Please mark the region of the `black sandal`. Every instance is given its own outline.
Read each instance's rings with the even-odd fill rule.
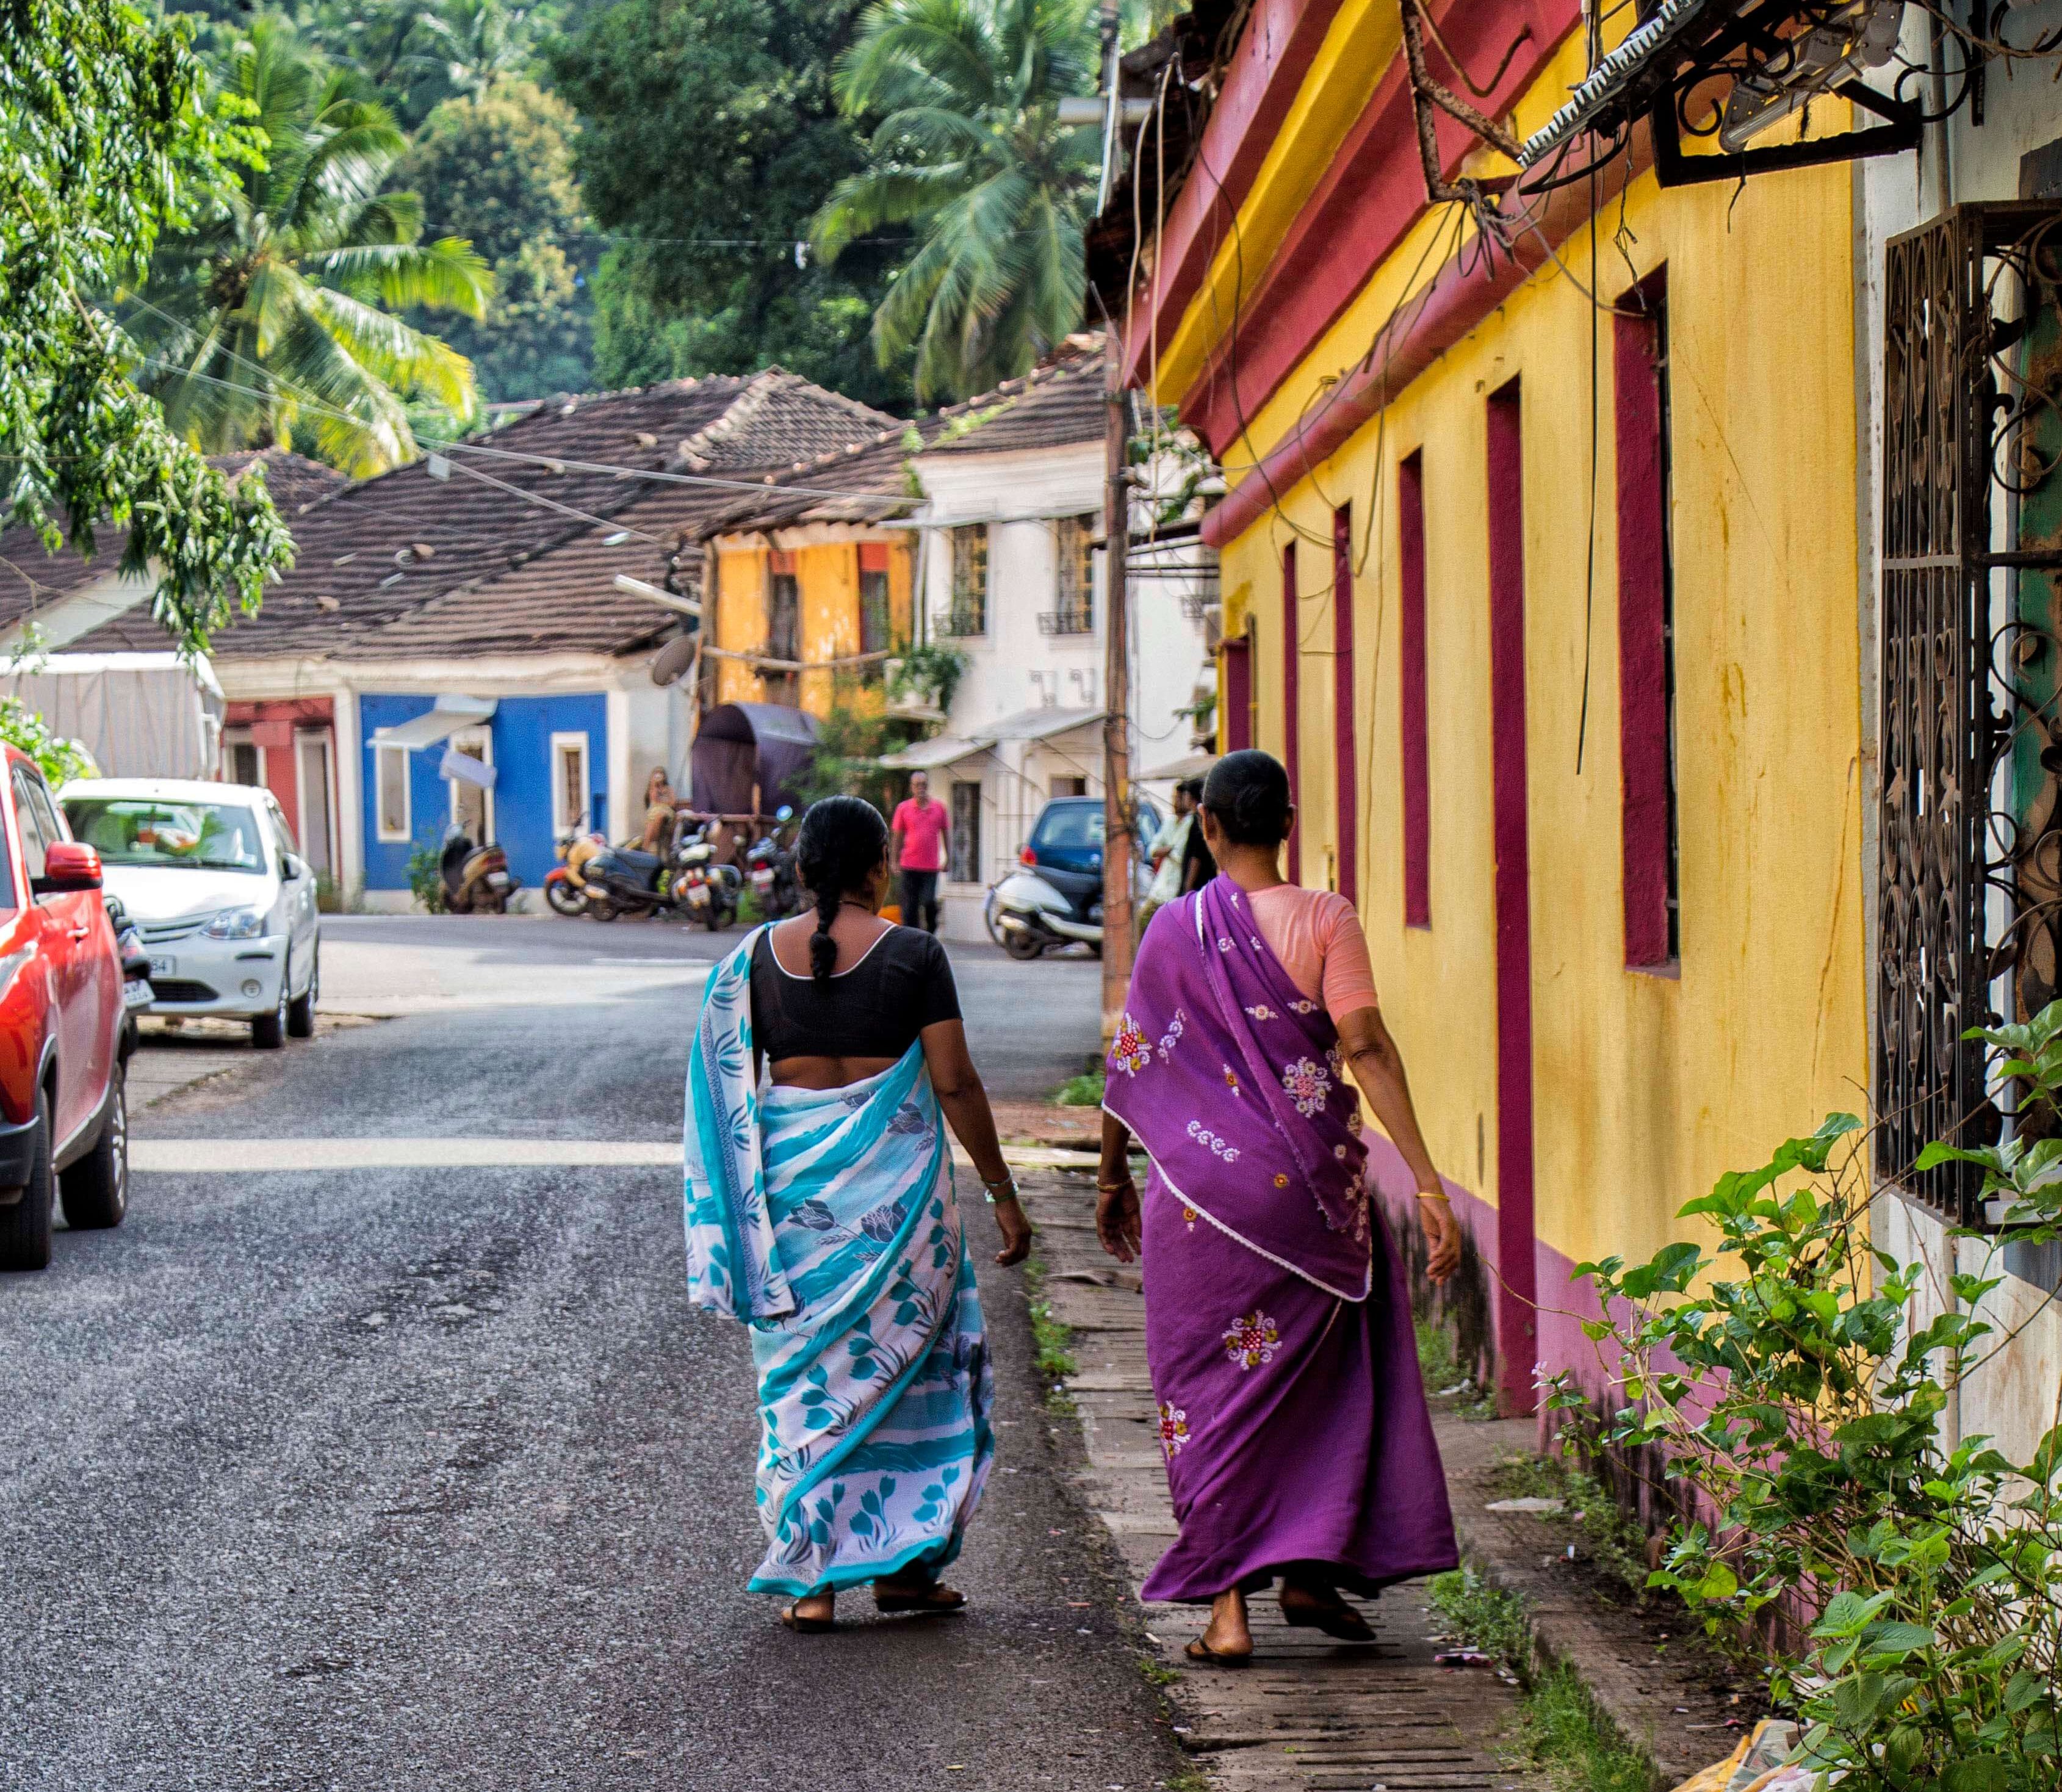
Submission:
[[[1199,1665],[1208,1664],[1226,1668],[1243,1668],[1250,1665],[1253,1651],[1234,1652],[1220,1651],[1212,1647],[1202,1637],[1197,1637],[1185,1645],[1184,1653],[1188,1659]]]
[[[836,1628],[835,1617],[819,1617],[798,1614],[796,1604],[791,1604],[780,1609],[780,1618],[784,1625],[800,1634],[820,1634],[832,1633]]]
[[[885,1615],[906,1613],[953,1613],[963,1609],[967,1603],[966,1595],[934,1582],[916,1592],[893,1591],[884,1593],[879,1583],[876,1583],[873,1593],[877,1611]]]

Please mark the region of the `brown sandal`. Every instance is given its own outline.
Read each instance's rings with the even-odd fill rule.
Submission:
[[[1243,1668],[1249,1665],[1252,1658],[1252,1651],[1236,1652],[1222,1652],[1212,1648],[1202,1637],[1197,1637],[1185,1645],[1184,1653],[1188,1659],[1200,1665],[1207,1664],[1227,1668]]]

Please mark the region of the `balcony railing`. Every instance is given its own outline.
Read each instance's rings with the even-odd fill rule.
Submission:
[[[986,633],[985,605],[956,601],[938,619],[938,632],[942,637],[954,637],[980,636]]]
[[[1089,634],[1093,632],[1093,610],[1085,605],[1062,608],[1051,612],[1040,613],[1036,618],[1039,632],[1047,636]]]

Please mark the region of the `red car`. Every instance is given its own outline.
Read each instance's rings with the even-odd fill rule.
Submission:
[[[0,749],[0,1270],[40,1270],[50,1262],[54,1201],[60,1195],[66,1222],[76,1230],[118,1225],[126,1211],[128,1179],[123,967],[102,898],[100,858],[93,848],[75,842],[34,761],[10,745]]]

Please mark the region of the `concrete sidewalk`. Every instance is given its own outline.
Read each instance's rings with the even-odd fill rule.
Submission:
[[[1530,1770],[1511,1768],[1506,1736],[1518,1706],[1518,1690],[1490,1670],[1441,1669],[1432,1658],[1447,1638],[1419,1583],[1407,1583],[1362,1606],[1379,1639],[1374,1645],[1342,1645],[1283,1625],[1272,1597],[1252,1602],[1255,1664],[1242,1673],[1190,1665],[1180,1651],[1207,1621],[1205,1608],[1145,1606],[1146,1631],[1180,1681],[1172,1690],[1189,1714],[1182,1742],[1218,1786],[1234,1792],[1511,1792],[1540,1783]],[[1568,1515],[1488,1512],[1505,1494],[1500,1464],[1534,1448],[1534,1420],[1480,1421],[1442,1411],[1434,1420],[1464,1557],[1494,1582],[1529,1600],[1539,1649],[1576,1669],[1619,1733],[1650,1754],[1664,1786],[1727,1753],[1754,1713],[1751,1677],[1733,1677],[1692,1639],[1687,1613],[1657,1599],[1639,1606],[1583,1565],[1582,1528]],[[1081,1492],[1112,1534],[1137,1589],[1177,1530],[1170,1513],[1146,1362],[1138,1269],[1108,1259],[1094,1240],[1093,1176],[1049,1172],[1024,1178],[1051,1318],[1069,1328],[1077,1372],[1063,1384],[1079,1413],[1087,1462]]]
[[[1413,1583],[1362,1607],[1378,1638],[1373,1645],[1341,1644],[1284,1625],[1271,1597],[1252,1602],[1255,1663],[1240,1673],[1192,1666],[1181,1649],[1205,1627],[1206,1608],[1145,1606],[1146,1631],[1179,1679],[1171,1693],[1186,1714],[1181,1741],[1218,1786],[1238,1792],[1533,1792],[1537,1779],[1502,1764],[1498,1740],[1515,1711],[1517,1691],[1486,1669],[1449,1670],[1434,1665],[1442,1624]],[[1036,1224],[1050,1316],[1070,1328],[1077,1372],[1064,1384],[1079,1413],[1087,1458],[1082,1493],[1112,1533],[1137,1588],[1177,1530],[1170,1513],[1145,1359],[1138,1271],[1106,1258],[1094,1240],[1093,1176],[1053,1174],[1024,1179],[1025,1202]]]

